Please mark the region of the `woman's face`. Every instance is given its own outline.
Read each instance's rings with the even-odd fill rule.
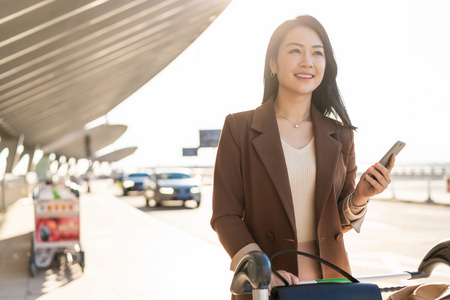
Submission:
[[[324,47],[322,42],[317,33],[308,27],[304,26],[299,26],[289,31],[280,46],[276,61],[271,60],[270,65],[272,72],[277,74],[279,85],[278,93],[285,92],[290,93],[295,96],[306,95],[311,95],[314,90],[319,86],[323,78],[326,64]]]

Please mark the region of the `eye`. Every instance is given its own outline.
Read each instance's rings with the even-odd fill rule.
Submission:
[[[313,54],[320,56],[324,56],[323,52],[321,51],[317,51]]]
[[[301,53],[299,49],[293,49],[288,53]]]

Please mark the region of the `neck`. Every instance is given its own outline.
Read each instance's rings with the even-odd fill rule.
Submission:
[[[304,119],[310,115],[311,103],[311,95],[305,95],[297,98],[287,97],[279,94],[275,99],[274,103],[274,107],[275,111],[287,118],[296,122]]]

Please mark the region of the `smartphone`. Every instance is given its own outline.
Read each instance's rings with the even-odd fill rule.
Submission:
[[[386,167],[392,155],[396,155],[405,147],[406,143],[401,141],[397,141],[384,156],[383,156],[379,162],[384,166]]]
[[[379,162],[384,166],[386,167],[390,159],[393,154],[396,155],[403,149],[406,144],[406,143],[401,141],[397,141],[386,153],[381,159]],[[374,179],[377,179],[371,174],[367,174]]]

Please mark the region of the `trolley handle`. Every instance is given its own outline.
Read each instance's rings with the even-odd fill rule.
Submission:
[[[240,295],[250,293],[254,290],[268,290],[268,286],[271,278],[271,268],[269,259],[262,251],[251,251],[242,258],[236,269],[231,286],[231,292],[236,295]]]

